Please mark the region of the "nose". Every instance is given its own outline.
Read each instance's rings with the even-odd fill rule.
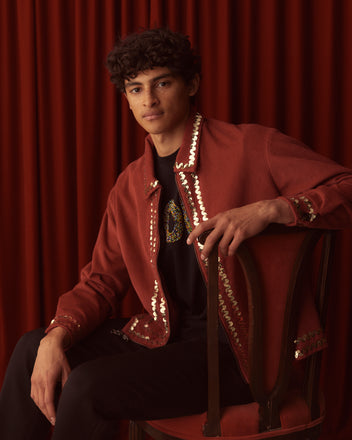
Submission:
[[[156,95],[154,90],[151,88],[152,89],[147,89],[145,92],[144,101],[144,105],[149,108],[154,106],[158,101],[158,99]]]

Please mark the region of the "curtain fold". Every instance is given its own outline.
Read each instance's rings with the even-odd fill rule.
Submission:
[[[14,345],[22,333],[38,326],[46,326],[54,314],[58,296],[72,287],[78,279],[80,270],[89,260],[109,192],[119,172],[144,152],[144,133],[134,122],[124,97],[115,91],[104,64],[116,37],[150,26],[165,26],[187,33],[203,57],[203,75],[198,104],[203,115],[233,122],[253,122],[276,127],[308,144],[317,151],[352,168],[352,145],[350,129],[352,114],[352,1],[346,0],[181,0],[1,0],[0,5],[0,196],[0,381]],[[328,328],[329,347],[324,356],[322,381],[327,399],[328,415],[324,433],[325,439],[344,440],[352,435],[351,373],[351,356],[349,352],[352,276],[349,266],[352,259],[352,231],[344,231],[339,236],[333,277],[334,285],[329,307]],[[127,315],[138,306],[134,296],[124,302],[121,313]]]

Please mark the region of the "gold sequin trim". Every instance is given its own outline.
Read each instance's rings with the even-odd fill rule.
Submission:
[[[195,116],[195,120],[193,124],[193,129],[191,141],[190,151],[188,161],[189,162],[185,164],[181,162],[175,164],[176,169],[179,170],[189,168],[193,166],[195,162],[195,157],[196,149],[200,131],[200,126],[202,118],[202,117],[198,112]]]
[[[157,233],[157,224],[156,220],[157,216],[157,209],[153,200],[151,201],[150,210],[150,261],[152,264],[156,253]]]
[[[236,312],[238,316],[242,315],[240,310],[239,308],[238,301],[234,298],[234,294],[230,284],[230,282],[226,274],[223,266],[219,257],[218,259],[219,275],[222,281],[225,288],[225,290],[233,308]]]
[[[230,301],[231,305],[238,317],[242,316],[239,306],[238,301],[234,298],[234,294],[230,284],[229,280],[219,259],[218,265],[219,269],[219,276],[224,286],[226,294]],[[237,330],[234,325],[233,321],[232,321],[230,313],[221,294],[219,294],[219,306],[222,313],[230,331],[235,341],[240,348],[242,346],[239,339]]]
[[[298,359],[299,359],[306,356],[315,351],[320,349],[321,347],[327,343],[327,342],[326,338],[321,338],[316,341],[308,346],[308,347],[300,349],[297,349],[295,352],[295,358]]]
[[[154,180],[154,181],[148,184],[146,182],[144,185],[144,189],[146,194],[152,189],[156,188],[156,187],[159,183],[159,181],[158,180]]]
[[[304,196],[300,196],[298,199],[293,197],[289,199],[293,202],[293,203],[301,220],[307,222],[312,222],[317,218],[317,214],[315,212],[313,208],[312,203],[308,198]],[[302,203],[304,207],[302,209]]]
[[[157,306],[157,300],[159,292],[159,285],[157,280],[155,280],[154,283],[154,294],[153,294],[151,302],[152,306],[152,312],[154,321],[158,321]],[[169,330],[167,321],[166,316],[166,303],[164,298],[161,298],[159,306],[159,308],[162,319],[165,329],[166,334],[167,334]]]
[[[296,344],[304,343],[308,343],[309,345],[303,348],[297,349],[295,352],[295,359],[299,359],[316,350],[320,348],[321,346],[326,344],[327,342],[326,338],[322,335],[322,331],[319,329],[307,333],[302,336],[297,338],[294,342]],[[309,344],[309,341],[311,341],[314,340],[314,341]],[[317,336],[320,339],[316,339]]]
[[[207,221],[209,219],[208,218],[204,205],[200,188],[199,178],[197,174],[193,173],[191,175],[194,181],[195,192],[197,197],[197,199],[200,209],[203,221]]]
[[[200,132],[200,128],[202,117],[199,113],[196,113],[193,125],[193,129],[191,141],[190,150],[189,156],[187,164],[182,163],[176,163],[175,167],[179,172],[180,180],[185,192],[192,213],[193,219],[193,225],[196,227],[199,223],[199,217],[189,184],[185,175],[181,170],[184,170],[193,166],[194,166],[195,162],[197,144],[199,139]],[[204,221],[208,219],[208,217],[204,205],[202,197],[200,188],[199,179],[196,174],[192,173],[193,185],[195,189],[195,193],[200,210],[202,220]],[[202,250],[203,246],[198,241],[198,247]]]
[[[53,318],[50,323],[51,325],[55,324],[59,324],[61,320],[67,320],[74,324],[79,330],[81,326],[76,319],[69,315],[58,315]]]
[[[141,333],[136,331],[135,328],[139,322],[139,320],[136,316],[131,326],[130,327],[130,331],[134,333],[137,336],[141,338],[146,340],[150,340],[150,337],[147,335],[141,334]]]
[[[167,323],[166,314],[166,306],[165,299],[163,298],[161,298],[160,303],[160,307],[159,305],[160,312],[162,316],[162,320],[164,325],[166,334],[168,334],[169,330],[168,321]]]
[[[136,317],[135,317],[133,322],[131,326],[130,325],[130,330],[133,331],[134,331],[135,328],[139,321],[140,320]]]
[[[230,331],[232,336],[237,344],[241,346],[236,329],[230,315],[224,300],[221,294],[219,294],[219,308],[226,322],[227,326]]]
[[[152,307],[152,312],[154,321],[157,321],[157,317],[156,304],[159,288],[158,290],[158,283],[155,279],[154,284],[154,293],[152,297],[151,303]]]
[[[314,338],[319,335],[321,335],[322,331],[320,330],[316,330],[307,333],[302,336],[297,338],[294,342],[296,344],[303,342],[306,342]]]
[[[180,176],[181,184],[184,188],[187,199],[192,211],[193,219],[193,223],[196,227],[199,223],[199,219],[195,204],[193,199],[192,196],[189,184],[188,185],[187,179],[185,173],[181,172],[180,171],[179,176]]]

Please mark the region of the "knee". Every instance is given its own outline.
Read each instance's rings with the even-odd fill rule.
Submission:
[[[65,402],[65,405],[74,406],[79,402],[83,402],[88,403],[92,398],[94,386],[94,378],[90,372],[89,363],[85,363],[74,368],[71,372],[63,388],[62,393],[60,399],[60,404]]]
[[[101,368],[101,364],[100,360],[85,362],[72,370],[63,388],[59,401],[58,411],[60,415],[67,414],[89,413],[100,414],[106,412],[106,406],[109,404],[111,395],[111,385],[104,372]],[[119,392],[115,392],[118,388],[114,383],[114,396],[119,395]]]
[[[36,358],[38,347],[41,340],[45,335],[44,329],[36,329],[25,334],[20,338],[15,348],[13,353],[12,360],[18,363],[20,362],[24,366],[33,368],[34,363]]]
[[[26,333],[19,339],[18,344],[19,345],[26,347],[33,347],[33,346],[37,348],[41,340],[45,335],[45,330],[41,328],[40,328],[33,330]]]

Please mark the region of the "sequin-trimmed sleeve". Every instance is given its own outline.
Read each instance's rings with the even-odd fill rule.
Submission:
[[[277,131],[273,130],[267,144],[267,162],[271,176],[279,193],[279,198],[284,198],[290,205],[296,220],[290,225],[335,229],[350,228],[352,224],[352,170],[344,167],[326,157],[319,154],[298,141]]]
[[[46,334],[48,333],[55,328],[59,327],[63,328],[67,331],[69,338],[69,342],[65,348],[68,349],[72,344],[75,337],[73,336],[79,333],[81,329],[81,326],[72,316],[68,315],[56,315],[51,321],[45,332]]]

